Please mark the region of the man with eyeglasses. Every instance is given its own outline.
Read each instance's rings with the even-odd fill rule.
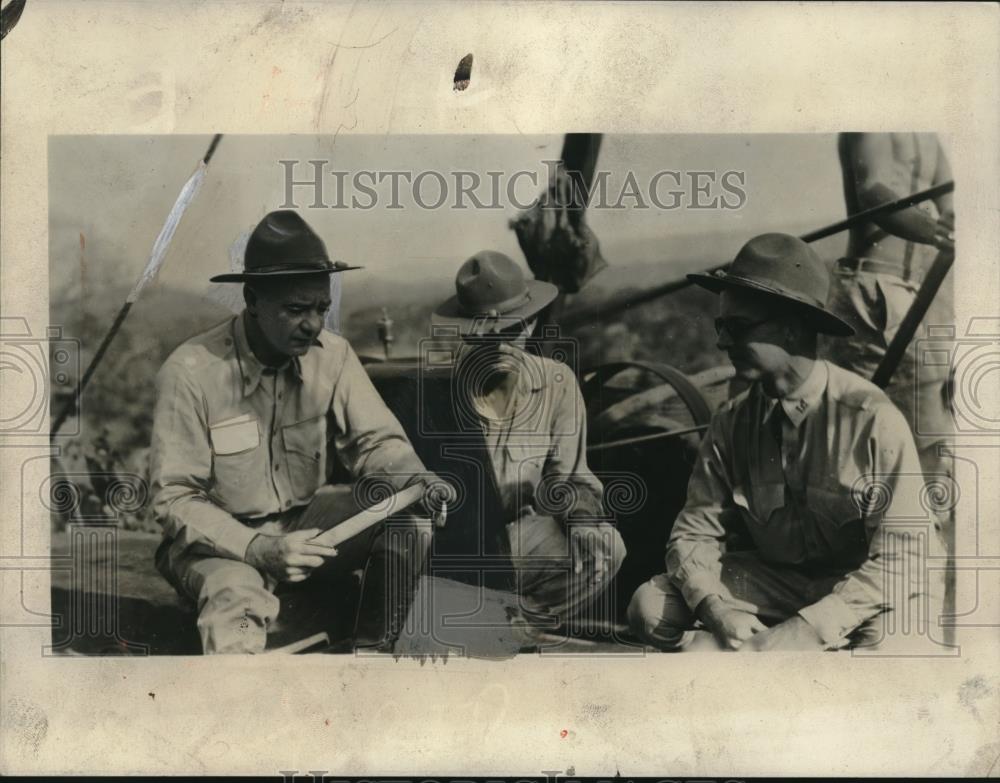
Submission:
[[[450,403],[461,425],[444,450],[476,444],[470,457],[483,466],[483,491],[464,504],[477,508],[476,531],[454,521],[435,541],[435,552],[468,554],[474,548],[506,556],[511,564],[520,601],[520,620],[529,635],[543,627],[558,628],[577,616],[603,593],[625,559],[624,543],[602,507],[603,486],[586,461],[586,410],[574,371],[567,365],[525,350],[538,313],[552,302],[558,291],[552,283],[527,279],[515,262],[502,253],[483,250],[464,261],[456,276],[456,293],[435,310],[434,322],[461,337],[452,382]]]
[[[849,337],[853,329],[825,307],[830,277],[821,260],[804,241],[785,234],[764,234],[746,243],[726,272],[688,277],[719,295],[718,344],[750,387],[715,413],[689,482],[687,502],[670,532],[665,571],[637,589],[629,608],[630,627],[644,641],[661,649],[818,650],[860,646],[893,649],[908,639],[885,632],[887,617],[898,625],[932,618],[942,591],[924,557],[940,552],[932,522],[920,504],[912,477],[921,477],[920,461],[906,420],[880,389],[853,373],[816,358],[818,333]],[[752,542],[750,549],[725,551],[724,539],[739,530]],[[925,535],[891,535],[897,519],[916,524]]]

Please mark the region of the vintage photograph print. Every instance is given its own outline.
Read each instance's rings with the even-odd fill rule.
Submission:
[[[708,650],[787,650],[930,656],[952,655],[958,489],[951,450],[956,370],[940,331],[954,323],[955,189],[946,143],[932,132],[835,134],[737,135],[355,136],[340,138],[253,136],[60,136],[49,139],[50,319],[63,337],[49,341],[53,462],[46,498],[51,511],[53,561],[68,565],[52,579],[53,653],[90,655],[174,655],[282,652],[434,656],[627,655]],[[795,157],[800,166],[774,169],[776,157]]]
[[[996,5],[977,3],[682,3],[279,0],[0,0],[0,775],[260,775],[286,781],[490,779],[732,781],[762,776],[992,776],[1000,769],[1000,307],[1000,53]]]

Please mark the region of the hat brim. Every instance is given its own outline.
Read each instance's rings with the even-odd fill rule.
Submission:
[[[554,284],[536,280],[527,280],[528,299],[523,305],[499,315],[502,320],[528,319],[538,313],[554,301],[560,291]],[[483,320],[484,315],[470,315],[461,309],[457,296],[452,296],[432,312],[433,323],[457,325],[460,333],[467,333],[477,321]]]
[[[698,273],[687,274],[688,279],[699,286],[714,293],[720,293],[726,289],[740,289],[754,291],[783,301],[796,307],[806,319],[818,332],[835,336],[847,337],[855,335],[855,328],[829,310],[770,286],[740,277],[736,278],[727,274],[713,275]]]
[[[324,274],[331,274],[364,268],[359,266],[343,266],[324,269],[281,270],[261,273],[249,272],[220,274],[210,278],[210,282],[234,282],[232,283],[257,281],[271,278],[282,278]]]

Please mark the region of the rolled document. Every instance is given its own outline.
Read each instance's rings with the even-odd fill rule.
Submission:
[[[310,540],[313,543],[328,547],[334,547],[366,530],[391,516],[404,510],[421,499],[425,488],[423,484],[416,484],[397,493],[376,508],[370,509],[363,509]],[[318,518],[323,516],[326,510],[321,491],[314,498],[305,512],[303,518],[299,524],[299,528],[318,527],[324,526]],[[314,524],[312,519],[318,519]]]

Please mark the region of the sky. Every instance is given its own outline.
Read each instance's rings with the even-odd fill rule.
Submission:
[[[312,208],[313,188],[296,189],[295,196],[303,216],[325,241],[331,257],[366,267],[344,278],[344,299],[364,300],[385,287],[438,284],[448,290],[462,261],[480,249],[495,249],[525,263],[508,221],[520,211],[502,192],[516,171],[533,171],[540,180],[537,187],[524,175],[515,180],[514,195],[523,205],[543,189],[546,160],[559,157],[562,136],[491,135],[376,136],[343,134],[336,136],[225,136],[212,161],[202,189],[183,217],[160,273],[159,284],[206,293],[210,275],[229,270],[234,249],[268,211],[283,206],[287,160],[300,161],[292,171],[298,180],[311,176],[310,160],[323,160],[325,207]],[[747,238],[767,230],[805,231],[840,219],[844,213],[834,134],[808,135],[609,135],[603,141],[597,170],[608,172],[608,202],[615,202],[631,171],[650,208],[638,209],[636,199],[622,198],[623,209],[590,209],[587,216],[612,267],[643,265],[666,280],[691,266],[693,256],[734,253]],[[154,241],[178,193],[208,146],[210,136],[118,136],[51,136],[49,144],[51,286],[73,286],[85,256],[90,275],[133,282],[142,272]],[[367,203],[368,196],[351,186],[351,177],[360,170],[441,172],[449,184],[449,205],[455,196],[454,171],[477,172],[484,183],[477,192],[481,201],[490,202],[489,171],[502,183],[501,209],[419,208],[412,202],[411,187],[402,181],[398,202],[404,208],[392,210],[390,181],[377,186],[378,202],[373,209],[329,209],[336,200],[334,170],[348,173],[346,195]],[[682,184],[679,208],[661,209],[649,202],[651,180],[658,171],[678,171]],[[424,201],[433,203],[439,193],[436,176],[427,173],[422,184]],[[660,204],[671,204],[667,190],[678,189],[673,174],[659,180]],[[746,197],[721,189],[720,179],[725,171],[739,172],[734,182]],[[739,209],[701,209],[693,203],[723,197]],[[709,195],[692,194],[690,172],[717,172],[698,176]]]

